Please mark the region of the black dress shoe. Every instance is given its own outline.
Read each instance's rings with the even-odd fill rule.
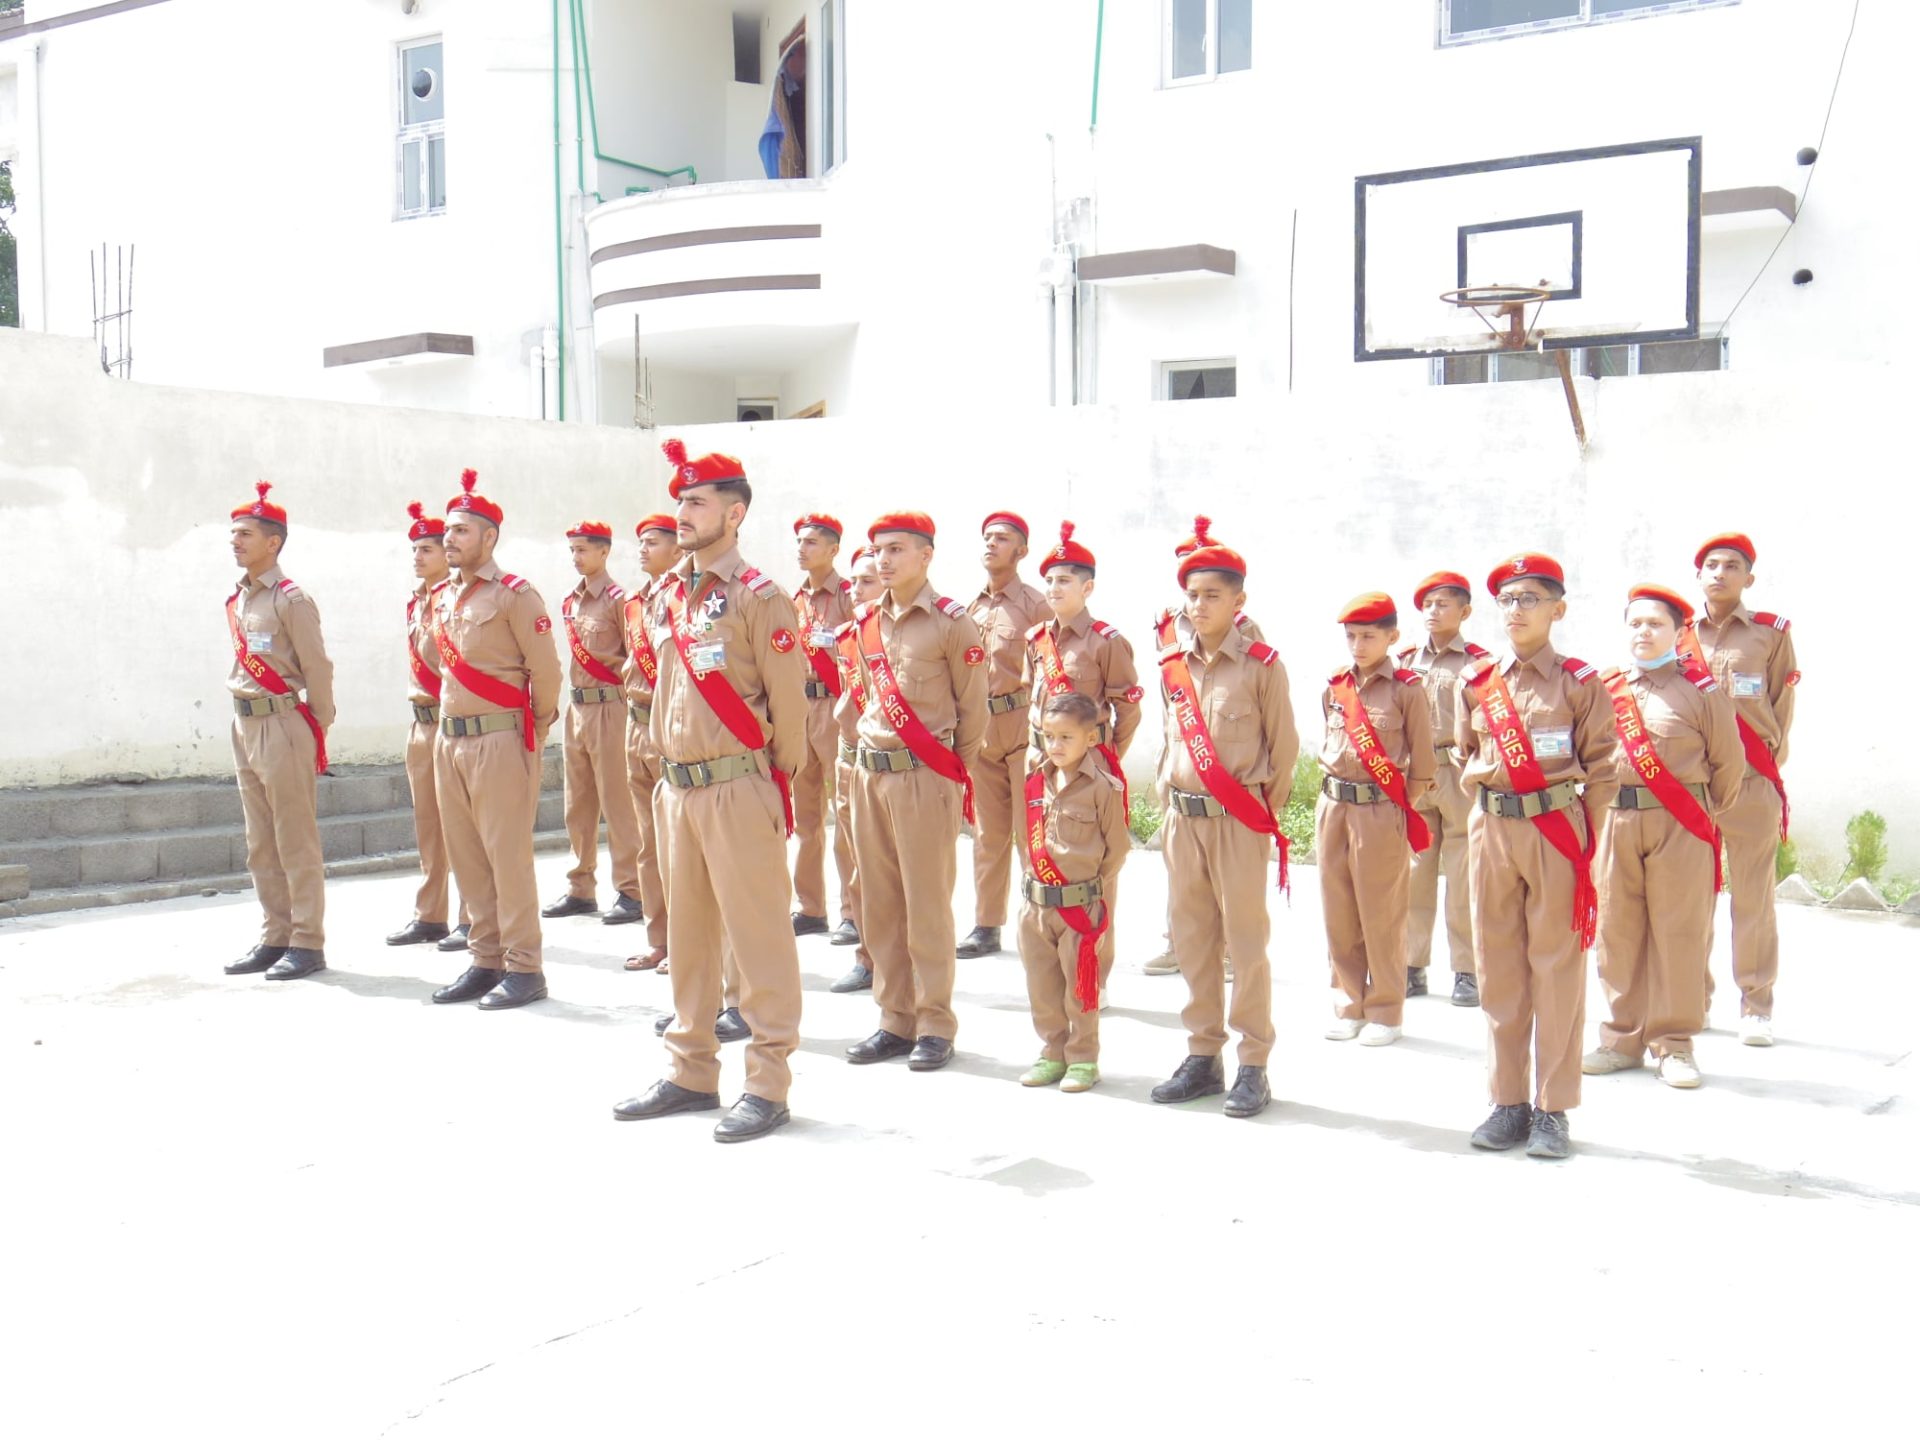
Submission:
[[[911,1038],[900,1036],[884,1030],[877,1030],[874,1034],[848,1048],[846,1052],[850,1063],[863,1065],[877,1063],[908,1054],[915,1049],[915,1043]]]
[[[445,924],[425,922],[416,919],[403,929],[389,934],[385,942],[390,946],[403,946],[437,942],[447,937],[450,931]]]
[[[225,975],[243,975],[263,972],[282,958],[287,952],[288,947],[261,944],[255,946],[240,959],[223,967]]]
[[[865,965],[856,963],[847,973],[832,983],[829,988],[832,993],[850,993],[873,989],[873,978],[871,969]]]
[[[715,1022],[714,1031],[716,1037],[722,1044],[751,1038],[753,1033],[737,1007],[728,1007],[719,1014]]]
[[[692,1091],[665,1080],[656,1081],[643,1095],[618,1102],[612,1109],[617,1120],[640,1120],[658,1118],[678,1113],[719,1109],[720,1102],[718,1093]]]
[[[479,1008],[483,1010],[501,1010],[520,1007],[547,997],[548,991],[543,973],[507,972],[499,985],[480,998]]]
[[[854,945],[859,943],[860,937],[858,929],[850,918],[843,918],[829,935],[829,944],[836,946]]]
[[[602,923],[608,925],[630,924],[643,921],[645,917],[640,901],[621,892],[611,907],[600,915]]]
[[[674,1020],[674,1014],[670,1012],[656,1018],[654,1025],[654,1033],[658,1036],[664,1036]]]
[[[1472,1133],[1471,1144],[1478,1148],[1493,1150],[1506,1150],[1528,1138],[1533,1112],[1528,1104],[1513,1105],[1497,1105],[1487,1119]]]
[[[1405,993],[1408,998],[1427,996],[1429,992],[1427,972],[1424,967],[1407,967],[1407,981]]]
[[[593,898],[569,895],[550,903],[541,909],[540,913],[543,918],[561,918],[598,912],[597,902]]]
[[[1223,1061],[1217,1056],[1188,1055],[1170,1079],[1155,1087],[1151,1093],[1152,1100],[1158,1103],[1176,1103],[1221,1093],[1225,1090]]]
[[[761,1137],[788,1123],[791,1117],[789,1108],[750,1094],[744,1094],[715,1127],[714,1136],[719,1143],[736,1143]]]
[[[1455,975],[1451,1003],[1463,1007],[1479,1007],[1480,997],[1476,975],[1462,972]]]
[[[931,1071],[944,1067],[954,1056],[952,1041],[936,1036],[923,1036],[916,1039],[909,1054],[908,1064],[910,1069],[916,1071]]]
[[[498,987],[506,974],[503,970],[475,966],[469,968],[453,982],[434,991],[431,998],[435,1004],[461,1003],[477,999]]]
[[[304,978],[325,969],[326,965],[323,952],[319,949],[301,948],[288,948],[282,957],[266,970],[265,979],[275,981],[292,980]]]
[[[956,958],[975,958],[1000,953],[1001,947],[999,927],[977,926],[956,946]]]
[[[1223,1107],[1224,1114],[1231,1118],[1249,1118],[1262,1112],[1271,1101],[1271,1091],[1264,1066],[1243,1065],[1239,1067],[1233,1086],[1227,1094]]]
[[[1569,1126],[1564,1112],[1550,1112],[1534,1109],[1531,1116],[1526,1154],[1535,1158],[1567,1158],[1572,1152]]]
[[[827,933],[829,928],[827,918],[823,916],[813,916],[802,913],[795,913],[792,917],[793,932],[796,937]]]
[[[463,923],[455,928],[453,932],[438,942],[436,948],[442,952],[459,952],[467,949],[470,925]]]

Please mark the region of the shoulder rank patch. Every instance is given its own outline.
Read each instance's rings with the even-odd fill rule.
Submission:
[[[1277,650],[1263,642],[1250,642],[1247,652],[1249,657],[1266,666],[1272,667],[1277,659]]]
[[[289,579],[284,578],[274,587],[290,599],[298,599],[303,597],[303,593],[298,585]]]
[[[1769,612],[1752,612],[1752,619],[1758,625],[1775,629],[1783,632],[1790,630],[1790,621],[1783,617]]]
[[[1474,662],[1467,667],[1463,668],[1462,677],[1478,683],[1490,670],[1495,669],[1495,660],[1490,654],[1483,657],[1476,658]]]
[[[1702,666],[1684,671],[1696,688],[1706,693],[1716,693],[1719,689],[1718,684],[1711,671]]]
[[[1418,685],[1422,683],[1422,677],[1417,671],[1404,667],[1394,670],[1394,678],[1404,684],[1411,685]]]
[[[523,578],[511,573],[503,572],[498,578],[501,585],[515,592],[524,592],[528,587],[528,581]]]
[[[617,584],[610,583],[607,588],[608,594],[617,602],[623,603],[627,598],[627,592]]]
[[[839,591],[844,594],[851,593],[853,586],[851,579],[842,578],[839,583]]]
[[[950,617],[956,619],[965,619],[970,618],[964,605],[959,602],[948,597],[936,596],[935,605]]]
[[[1236,628],[1245,629],[1253,623],[1250,617],[1243,611],[1238,611],[1234,617],[1234,624]]]
[[[737,578],[754,593],[761,596],[777,593],[778,587],[775,581],[761,572],[755,567],[747,567],[740,572]]]
[[[1104,638],[1110,639],[1119,637],[1120,633],[1114,626],[1107,622],[1097,620],[1092,622],[1091,627],[1094,632]]]
[[[1561,663],[1563,669],[1581,683],[1590,683],[1597,674],[1596,668],[1588,663],[1573,657],[1565,657]]]
[[[1472,642],[1464,642],[1464,650],[1470,659],[1478,660],[1491,658],[1491,653],[1487,649]]]
[[[1396,654],[1395,658],[1400,661],[1405,662],[1410,661],[1417,656],[1417,647],[1409,646]]]

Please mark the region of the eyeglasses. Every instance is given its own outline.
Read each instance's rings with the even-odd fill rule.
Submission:
[[[1529,613],[1548,598],[1532,592],[1507,592],[1497,596],[1495,602],[1498,608],[1504,611],[1519,610]]]

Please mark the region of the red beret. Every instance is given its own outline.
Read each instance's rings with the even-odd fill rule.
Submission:
[[[422,502],[416,501],[408,504],[407,511],[413,522],[407,532],[407,537],[410,542],[428,538],[443,538],[445,530],[444,521],[438,518],[425,516]]]
[[[265,498],[271,487],[271,482],[257,481],[256,486],[257,497],[254,501],[233,509],[230,513],[230,519],[257,518],[270,521],[283,526],[287,524],[287,515],[283,508]]]
[[[796,535],[804,528],[812,527],[830,531],[837,540],[844,534],[844,527],[838,519],[828,514],[817,512],[810,512],[800,516],[794,523],[793,529]]]
[[[1635,600],[1646,599],[1664,602],[1678,613],[1683,625],[1692,620],[1695,612],[1691,602],[1669,587],[1648,583],[1641,583],[1629,588],[1628,599],[1629,606]]]
[[[1724,532],[1712,536],[1702,544],[1696,553],[1694,562],[1697,571],[1701,568],[1708,553],[1713,550],[1722,548],[1735,550],[1744,555],[1750,567],[1757,559],[1754,543],[1747,535],[1737,532]]]
[[[883,514],[868,528],[868,541],[873,541],[880,532],[906,532],[920,535],[931,543],[935,536],[934,521],[924,512],[902,511]]]
[[[1059,543],[1049,551],[1040,563],[1039,574],[1043,579],[1050,568],[1057,565],[1069,565],[1082,566],[1090,570],[1095,569],[1096,561],[1092,552],[1072,539],[1075,528],[1073,521],[1065,521],[1061,523]]]
[[[1559,563],[1551,557],[1537,552],[1524,552],[1509,557],[1494,568],[1486,580],[1489,593],[1497,596],[1504,585],[1516,580],[1531,578],[1551,581],[1565,588],[1564,573]]]
[[[870,547],[862,545],[856,548],[849,561],[849,567],[856,567],[865,559],[872,557],[873,553]]]
[[[497,526],[502,525],[504,513],[499,506],[475,492],[477,473],[473,468],[463,470],[461,479],[462,491],[448,502],[446,507],[449,517],[457,511],[475,514]]]
[[[1365,592],[1350,599],[1342,609],[1338,617],[1338,623],[1368,625],[1397,618],[1397,607],[1392,597],[1384,592]]]
[[[1459,589],[1471,596],[1471,584],[1464,576],[1456,572],[1440,571],[1428,576],[1420,582],[1413,593],[1415,609],[1423,608],[1427,595],[1434,589],[1450,587]]]
[[[646,530],[656,529],[665,531],[673,535],[677,535],[678,524],[674,516],[663,513],[657,513],[646,516],[636,526],[635,532],[638,539]]]
[[[1178,582],[1183,588],[1192,572],[1203,570],[1225,571],[1244,580],[1247,570],[1246,562],[1239,553],[1222,545],[1208,544],[1191,551],[1182,561],[1177,573]]]
[[[1023,541],[1030,536],[1030,528],[1025,520],[1014,512],[1001,510],[991,513],[982,521],[982,532],[996,524],[1003,524],[1019,531]]]
[[[1176,544],[1174,551],[1176,558],[1183,558],[1198,549],[1218,543],[1211,534],[1211,519],[1203,515],[1196,515],[1193,533]]]
[[[744,469],[739,459],[722,454],[714,453],[689,460],[684,442],[673,437],[662,444],[662,452],[675,468],[675,475],[669,484],[669,497],[677,501],[686,489],[733,480],[746,480]]]
[[[581,521],[566,532],[566,539],[578,538],[599,539],[611,542],[613,533],[610,525],[605,522],[595,521]]]

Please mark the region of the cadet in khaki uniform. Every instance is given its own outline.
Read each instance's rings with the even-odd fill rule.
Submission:
[[[886,596],[856,614],[860,686],[868,701],[859,721],[853,815],[865,934],[874,962],[874,996],[880,1011],[880,1030],[847,1050],[851,1063],[870,1064],[905,1054],[914,1070],[937,1070],[951,1060],[957,1024],[951,1005],[956,956],[952,902],[956,871],[955,845],[962,815],[973,820],[969,767],[977,758],[986,726],[987,670],[979,628],[959,603],[937,595],[925,577],[934,554],[934,522],[921,511],[883,515],[868,531]]]
[[[626,769],[638,833],[638,871],[649,949],[625,960],[626,970],[663,969],[667,958],[667,916],[656,809],[656,791],[660,777],[659,752],[652,739],[650,717],[660,658],[651,638],[659,622],[655,613],[673,567],[683,558],[676,539],[677,521],[669,514],[653,514],[640,520],[635,530],[646,580],[625,602],[622,615],[627,637],[627,657],[623,675],[626,705]]]
[[[424,507],[417,500],[407,507],[413,522],[407,532],[412,550],[414,573],[420,584],[406,606],[410,701],[413,718],[404,752],[422,877],[410,925],[385,937],[389,946],[436,942],[448,938],[450,864],[444,843],[433,774],[433,743],[438,728],[442,662],[432,632],[432,615],[450,575],[444,547],[444,520],[424,516]]]
[[[1598,971],[1609,1000],[1610,1016],[1600,1027],[1600,1046],[1582,1060],[1583,1073],[1596,1076],[1639,1067],[1651,1049],[1662,1082],[1686,1090],[1701,1084],[1692,1041],[1706,1023],[1706,980],[1718,883],[1720,835],[1712,817],[1734,801],[1746,767],[1732,708],[1709,671],[1681,662],[1674,646],[1693,609],[1680,595],[1662,586],[1643,584],[1630,589],[1626,611],[1631,667],[1604,675],[1620,747],[1620,788],[1612,806],[1600,816],[1595,860],[1599,898]]]
[[[971,771],[978,817],[973,849],[975,927],[956,947],[960,959],[988,955],[1000,950],[1000,931],[1006,920],[1010,877],[1019,869],[1014,853],[1022,846],[1022,820],[1030,727],[1023,669],[1029,631],[1049,616],[1045,596],[1018,576],[1018,563],[1028,554],[1028,523],[1014,512],[1003,510],[988,514],[982,525],[985,584],[966,609],[980,630],[988,668],[987,728]]]
[[[1486,581],[1501,610],[1510,650],[1466,668],[1455,711],[1456,743],[1465,758],[1462,779],[1475,805],[1469,825],[1469,865],[1482,1005],[1488,1024],[1492,1114],[1471,1135],[1475,1147],[1504,1150],[1524,1141],[1530,1156],[1561,1159],[1572,1152],[1565,1112],[1580,1104],[1580,1054],[1586,987],[1584,952],[1593,943],[1598,903],[1591,872],[1593,817],[1610,806],[1618,785],[1611,706],[1592,666],[1554,651],[1551,626],[1565,614],[1565,577],[1558,561],[1527,552],[1500,563]]]
[[[1383,592],[1355,596],[1339,613],[1353,665],[1333,675],[1322,698],[1325,732],[1320,755],[1324,773],[1316,814],[1316,854],[1335,998],[1335,1020],[1325,1035],[1332,1040],[1358,1039],[1363,1046],[1385,1046],[1400,1039],[1407,973],[1405,955],[1410,846],[1415,856],[1432,843],[1417,807],[1432,784],[1435,766],[1426,693],[1417,673],[1392,665],[1391,650],[1399,635],[1395,602]]]
[[[557,715],[561,672],[545,602],[526,580],[502,571],[492,559],[504,513],[500,507],[475,491],[475,471],[463,471],[462,490],[447,505],[446,552],[457,577],[442,593],[435,614],[435,638],[444,662],[440,731],[434,745],[435,780],[452,868],[470,919],[470,967],[453,983],[433,993],[436,1004],[477,1000],[486,1011],[514,1008],[546,997],[532,838],[541,783],[541,750]]]
[[[324,865],[317,823],[316,775],[327,770],[325,735],[335,717],[331,667],[314,602],[280,571],[278,559],[287,537],[287,512],[266,498],[271,484],[259,481],[256,500],[230,511],[230,549],[245,574],[225,607],[235,660],[227,683],[236,711],[231,740],[247,838],[247,867],[264,914],[260,940],[243,958],[223,968],[227,974],[265,973],[270,980],[300,979],[324,968]]]
[[[1711,537],[1696,553],[1695,565],[1706,599],[1706,613],[1681,638],[1681,648],[1709,668],[1733,704],[1748,770],[1735,801],[1718,817],[1725,843],[1726,880],[1731,902],[1734,977],[1741,991],[1740,1040],[1749,1046],[1771,1045],[1773,996],[1779,961],[1774,895],[1776,853],[1788,829],[1787,795],[1780,771],[1786,762],[1799,673],[1788,621],[1778,615],[1747,610],[1742,597],[1754,581],[1755,545],[1747,535],[1730,532]]]
[[[1178,567],[1189,628],[1164,645],[1159,656],[1167,728],[1156,788],[1167,813],[1164,835],[1172,903],[1172,940],[1191,995],[1181,1017],[1189,1033],[1189,1054],[1172,1077],[1151,1091],[1154,1102],[1172,1103],[1220,1093],[1225,1088],[1222,1060],[1229,1022],[1240,1035],[1238,1074],[1223,1106],[1228,1117],[1247,1118],[1262,1112],[1272,1097],[1265,1069],[1274,1039],[1266,879],[1270,853],[1279,850],[1281,884],[1286,884],[1286,848],[1276,818],[1288,802],[1299,745],[1285,670],[1270,646],[1248,640],[1234,619],[1243,604],[1246,561],[1228,547],[1206,544],[1192,551]],[[1234,956],[1230,1011],[1226,1004],[1225,959]]]
[[[792,921],[795,935],[825,934],[828,930],[828,903],[825,878],[826,813],[830,805],[837,811],[836,755],[840,730],[835,716],[841,685],[834,635],[852,617],[851,584],[834,569],[843,531],[839,519],[823,513],[808,513],[794,522],[799,562],[805,578],[795,597],[802,648],[809,666],[805,692],[810,702],[806,757],[794,779],[795,828],[799,842],[792,872],[797,910]],[[855,939],[849,886],[854,863],[850,834],[835,824],[832,846],[838,882],[839,943]]]
[[[628,594],[605,573],[613,537],[609,524],[584,520],[567,532],[573,566],[583,579],[562,601],[562,632],[569,654],[569,705],[563,731],[565,819],[574,860],[568,872],[568,893],[541,910],[545,918],[594,913],[600,822],[605,817],[616,900],[600,917],[605,925],[634,923],[644,919],[640,896],[638,823],[632,807],[624,757],[626,717],[623,671],[627,657],[624,609]]]
[[[1460,673],[1469,663],[1488,658],[1489,651],[1460,637],[1461,625],[1472,614],[1470,583],[1458,572],[1442,571],[1426,577],[1414,593],[1416,607],[1423,612],[1427,634],[1426,642],[1400,651],[1398,665],[1422,675],[1432,722],[1432,743],[1436,764],[1434,784],[1418,805],[1432,842],[1414,855],[1410,880],[1407,997],[1429,994],[1427,977],[1442,876],[1445,882],[1445,924],[1453,980],[1450,1001],[1460,1007],[1478,1006],[1479,994],[1474,960],[1467,865],[1469,800],[1461,784],[1454,729]]]
[[[806,747],[805,660],[799,646],[792,599],[739,554],[738,533],[753,496],[740,461],[717,453],[690,460],[681,441],[669,440],[662,449],[676,470],[668,491],[677,504],[678,540],[686,555],[663,598],[654,640],[663,662],[650,718],[663,773],[658,812],[667,855],[668,913],[675,1019],[666,1033],[670,1077],[615,1107],[616,1119],[641,1120],[719,1108],[720,1044],[712,1019],[723,1001],[723,948],[730,949],[740,972],[739,1007],[750,1030],[744,1092],[713,1131],[721,1143],[758,1139],[788,1122],[789,1058],[798,1042],[802,987],[785,886],[786,844],[792,829],[790,782]]]
[[[835,645],[844,693],[851,689],[850,704],[836,705],[837,747],[835,798],[835,826],[853,843],[853,790],[857,774],[858,723],[869,699],[858,683],[858,636],[851,619],[836,632]],[[872,958],[861,923],[862,897],[856,846],[854,864],[847,881],[856,949],[853,967],[829,987],[833,993],[850,993],[872,989]],[[876,602],[885,592],[878,575],[876,558],[867,546],[855,550],[850,564],[851,578],[850,598],[856,608]],[[831,943],[843,943],[836,935]]]

